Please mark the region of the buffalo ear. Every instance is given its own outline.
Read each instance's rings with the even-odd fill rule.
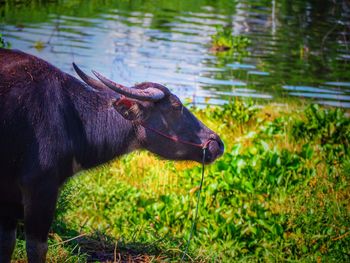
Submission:
[[[120,114],[126,119],[130,121],[135,121],[140,119],[141,117],[141,108],[140,110],[141,105],[137,102],[138,101],[132,100],[124,96],[123,96],[115,102],[114,101],[113,106],[117,111]]]

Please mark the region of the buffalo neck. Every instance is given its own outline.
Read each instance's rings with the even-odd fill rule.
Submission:
[[[115,95],[96,91],[74,78],[70,78],[67,91],[68,95],[66,101],[70,109],[65,119],[66,127],[70,140],[74,160],[81,165],[83,169],[90,168],[109,161],[117,157],[133,150],[139,147],[137,143],[136,134],[132,122],[125,119],[111,106]]]

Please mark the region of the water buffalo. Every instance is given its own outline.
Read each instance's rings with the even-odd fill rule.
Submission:
[[[185,108],[178,98],[162,85],[148,82],[139,84],[131,88],[117,84],[94,72],[98,80],[87,75],[73,64],[76,71],[84,82],[58,69],[47,62],[34,56],[19,51],[0,49],[0,263],[10,262],[15,244],[17,220],[24,218],[27,257],[29,262],[45,262],[47,250],[47,241],[48,233],[53,217],[60,186],[79,169],[91,168],[136,149],[145,149],[167,159],[201,161],[203,145],[207,147],[205,163],[212,162],[223,153],[223,143],[217,135],[205,126]]]

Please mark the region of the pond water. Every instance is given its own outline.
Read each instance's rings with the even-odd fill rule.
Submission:
[[[182,98],[190,98],[193,104],[221,104],[233,97],[250,97],[261,100],[283,101],[292,98],[311,100],[323,104],[350,108],[350,5],[348,1],[296,1],[280,0],[217,1],[201,0],[173,1],[167,0],[139,1],[123,0],[118,1],[52,0],[45,1],[0,1],[0,32],[13,47],[41,57],[67,72],[74,74],[71,63],[74,61],[86,71],[93,69],[122,84],[131,85],[138,82],[149,81],[165,84]],[[251,43],[242,57],[238,57],[232,54],[211,51],[212,36],[216,31],[218,25],[231,28],[234,35],[243,35],[250,39]]]

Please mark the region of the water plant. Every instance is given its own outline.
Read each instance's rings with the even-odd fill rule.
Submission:
[[[229,128],[233,129],[238,126],[243,134],[244,131],[244,126],[254,118],[259,109],[252,99],[248,99],[244,100],[240,99],[235,99],[219,108],[212,110],[208,109],[206,116],[213,119],[213,120],[220,121]]]
[[[339,108],[333,109],[324,109],[316,104],[310,104],[305,110],[305,114],[303,119],[295,121],[294,125],[292,127],[292,134],[297,141],[308,141],[312,140],[318,142],[322,153],[325,154],[327,159],[330,163],[339,162],[339,158],[343,158],[349,154],[350,138],[350,119],[345,116],[345,112]]]
[[[216,52],[218,56],[231,57],[239,61],[243,58],[250,54],[247,49],[251,43],[250,39],[248,37],[241,35],[233,35],[231,28],[227,27],[217,26],[216,29],[216,33],[212,37],[211,51]]]

